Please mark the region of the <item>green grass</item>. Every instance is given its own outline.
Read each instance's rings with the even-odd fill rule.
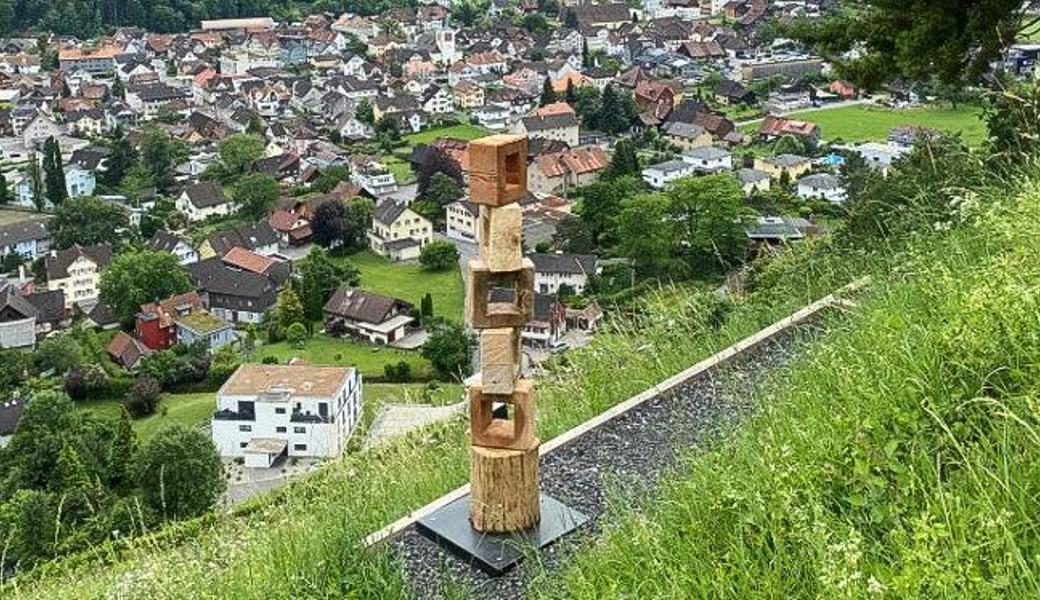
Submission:
[[[431,364],[416,351],[408,351],[354,341],[347,338],[332,337],[322,334],[316,334],[307,340],[301,349],[286,342],[281,342],[258,346],[250,359],[255,362],[259,362],[268,357],[275,357],[283,364],[293,358],[299,358],[316,365],[352,366],[360,370],[364,378],[382,378],[385,365],[405,361],[410,365],[413,378],[430,378],[433,374]]]
[[[832,322],[831,335],[759,393],[764,410],[723,447],[690,457],[689,465],[649,505],[617,509],[606,537],[577,556],[557,581],[538,585],[542,597],[579,598],[634,597],[937,598],[1035,598],[1040,596],[1040,434],[1040,337],[1036,334],[1040,311],[1040,252],[1026,223],[1040,208],[1040,190],[1031,189],[1015,209],[998,211],[940,241],[914,244],[896,271],[878,279],[845,323]]]
[[[164,394],[156,413],[147,417],[133,420],[132,425],[140,441],[148,439],[165,424],[174,422],[189,426],[196,426],[209,420],[215,408],[215,392],[204,392],[202,393]],[[82,408],[103,416],[115,416],[122,404],[116,398],[96,401],[89,401],[79,404]]]
[[[428,143],[439,137],[444,137],[455,138],[469,141],[475,139],[488,135],[490,133],[481,127],[469,124],[454,125],[429,129],[415,133],[402,136],[409,146]]]
[[[345,259],[360,270],[360,288],[401,299],[418,306],[423,295],[429,292],[432,296],[434,303],[434,315],[461,322],[464,303],[464,291],[460,269],[453,269],[442,272],[431,272],[423,270],[417,263],[394,263],[366,250],[349,256]]]
[[[416,179],[409,163],[399,156],[392,154],[390,155],[384,155],[381,160],[390,172],[394,175],[395,179],[399,185],[404,185],[410,183]]]
[[[1033,191],[1017,209],[946,234],[925,235],[896,262],[806,262],[811,243],[756,275],[751,296],[726,305],[724,323],[714,325],[720,309],[713,293],[666,287],[626,318],[610,320],[589,347],[575,351],[538,383],[539,437],[546,441],[758,329],[870,268],[876,279],[853,316],[830,320],[831,333],[763,392],[764,410],[727,442],[689,459],[688,466],[660,491],[647,490],[631,510],[620,510],[599,541],[585,545],[563,574],[541,573],[529,592],[576,598],[651,597],[866,597],[875,578],[891,597],[1037,597],[1040,437],[1035,432],[1040,384],[1040,251],[1027,224],[1040,209],[1040,192]],[[315,474],[239,506],[231,513],[173,525],[152,536],[98,547],[27,574],[3,591],[9,596],[72,598],[117,595],[129,597],[402,597],[407,595],[398,566],[388,553],[359,549],[362,537],[465,482],[468,476],[466,420],[457,418],[370,452],[349,455]]]
[[[960,106],[955,109],[948,107],[932,107],[898,110],[872,106],[857,105],[832,109],[810,110],[793,113],[789,117],[818,123],[824,140],[831,141],[840,140],[844,142],[885,141],[890,129],[900,126],[911,125],[934,128],[945,132],[961,133],[965,143],[974,146],[980,145],[986,136],[985,123],[980,119],[981,111],[978,107]],[[743,127],[745,133],[758,131],[760,123]]]

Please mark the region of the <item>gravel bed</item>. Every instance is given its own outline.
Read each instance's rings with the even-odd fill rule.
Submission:
[[[788,361],[808,339],[814,338],[820,329],[810,324],[793,328],[713,370],[681,385],[665,395],[655,398],[589,432],[578,439],[541,457],[540,470],[541,490],[591,518],[579,531],[544,549],[539,557],[543,565],[554,570],[568,551],[598,531],[598,521],[609,508],[608,504],[620,500],[636,502],[653,496],[661,477],[677,467],[684,451],[707,442],[751,411],[755,389],[770,373]],[[463,591],[482,599],[513,599],[525,596],[527,574],[524,561],[503,576],[493,577],[443,549],[417,532],[413,525],[390,543],[390,550],[401,564],[413,596],[420,598],[440,598]]]

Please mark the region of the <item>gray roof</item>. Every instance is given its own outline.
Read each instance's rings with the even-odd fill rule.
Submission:
[[[393,200],[389,200],[380,203],[374,210],[373,215],[374,221],[389,225],[396,221],[404,211],[408,208],[406,204],[402,202]]]
[[[694,168],[690,164],[680,160],[670,160],[665,162],[650,166],[648,168],[668,173],[677,171],[688,170]]]
[[[399,312],[410,310],[411,305],[403,300],[377,294],[353,287],[341,286],[324,305],[323,310],[326,314],[362,322],[379,324],[385,321],[394,314],[395,309]]]
[[[190,242],[186,239],[163,230],[158,230],[153,236],[145,245],[149,250],[158,251],[173,252],[179,243],[184,243],[190,246]]]
[[[810,160],[806,157],[790,154],[783,154],[774,157],[763,159],[766,161],[782,167],[790,167],[799,165]]]
[[[0,247],[12,246],[25,241],[47,239],[51,237],[46,228],[45,222],[40,220],[29,220],[16,223],[0,226]]]
[[[798,180],[798,185],[805,185],[817,188],[826,189],[836,189],[840,187],[840,182],[836,176],[824,173],[820,174],[809,175]]]
[[[188,265],[187,269],[196,282],[199,289],[204,291],[231,296],[259,299],[267,292],[273,291],[276,287],[276,283],[268,276],[244,270],[235,269],[228,266],[218,257],[212,257]],[[257,313],[267,307],[253,307]]]
[[[278,235],[266,220],[253,223],[247,223],[230,230],[215,232],[206,238],[216,253],[222,256],[235,247],[240,247],[251,251],[266,246],[278,243],[279,239]]]
[[[528,258],[533,261],[536,273],[586,274],[584,275],[594,274],[596,270],[597,259],[596,255],[570,254],[529,254]]]
[[[575,114],[571,112],[546,115],[535,115],[523,118],[523,123],[526,131],[542,131],[566,128],[577,127],[578,123]]]
[[[699,125],[678,121],[665,123],[661,128],[666,134],[684,138],[697,138],[707,131]]]
[[[4,318],[3,314],[7,312],[12,312],[12,320],[18,320],[28,318],[35,318],[38,313],[37,309],[22,295],[14,285],[4,285],[0,290],[0,318]]]
[[[204,181],[206,182],[195,183],[187,186],[182,190],[190,202],[197,208],[203,208],[210,207],[222,204],[228,201],[220,184],[214,181]]]
[[[24,410],[25,405],[25,401],[20,399],[12,399],[0,403],[0,436],[7,436],[13,434]]]
[[[49,280],[63,279],[68,277],[67,268],[81,256],[90,260],[100,267],[106,267],[112,260],[112,248],[107,244],[99,244],[85,247],[76,245],[64,250],[57,251],[46,257],[45,262],[47,276]]]
[[[723,149],[712,146],[705,146],[707,147],[695,148],[684,153],[684,156],[688,156],[693,158],[706,160],[721,159],[730,156],[731,153]]]
[[[737,178],[744,184],[748,184],[770,179],[770,175],[764,171],[750,168],[742,168],[737,171]]]

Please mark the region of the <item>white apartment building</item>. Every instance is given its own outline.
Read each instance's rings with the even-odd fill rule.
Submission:
[[[218,391],[212,427],[213,441],[223,457],[243,457],[247,467],[269,467],[281,456],[330,458],[340,456],[361,417],[363,400],[361,375],[355,368],[347,367],[293,365],[242,364]]]
[[[112,261],[112,249],[106,244],[82,247],[78,245],[59,251],[51,250],[45,259],[48,289],[53,291],[60,289],[64,291],[65,307],[70,308],[77,304],[93,305],[99,297],[98,285],[101,272]]]
[[[461,200],[449,204],[445,207],[446,217],[446,235],[450,238],[463,241],[477,242],[477,225],[479,217],[479,206],[466,200]]]
[[[642,171],[642,179],[655,189],[662,189],[668,184],[678,179],[696,174],[696,167],[692,164],[682,160],[671,160],[659,164],[648,167]]]

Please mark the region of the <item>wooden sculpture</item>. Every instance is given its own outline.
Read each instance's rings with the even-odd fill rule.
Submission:
[[[535,434],[535,401],[532,382],[521,377],[520,331],[533,315],[534,291],[534,267],[523,255],[521,209],[518,202],[526,193],[526,137],[494,134],[469,144],[470,200],[480,206],[478,233],[480,250],[478,259],[470,260],[467,281],[467,320],[480,333],[481,379],[468,390],[472,438],[470,522],[475,530],[495,533],[520,531],[538,524],[540,516],[540,497],[538,485],[539,440]],[[495,404],[505,407],[506,418],[496,417]]]

